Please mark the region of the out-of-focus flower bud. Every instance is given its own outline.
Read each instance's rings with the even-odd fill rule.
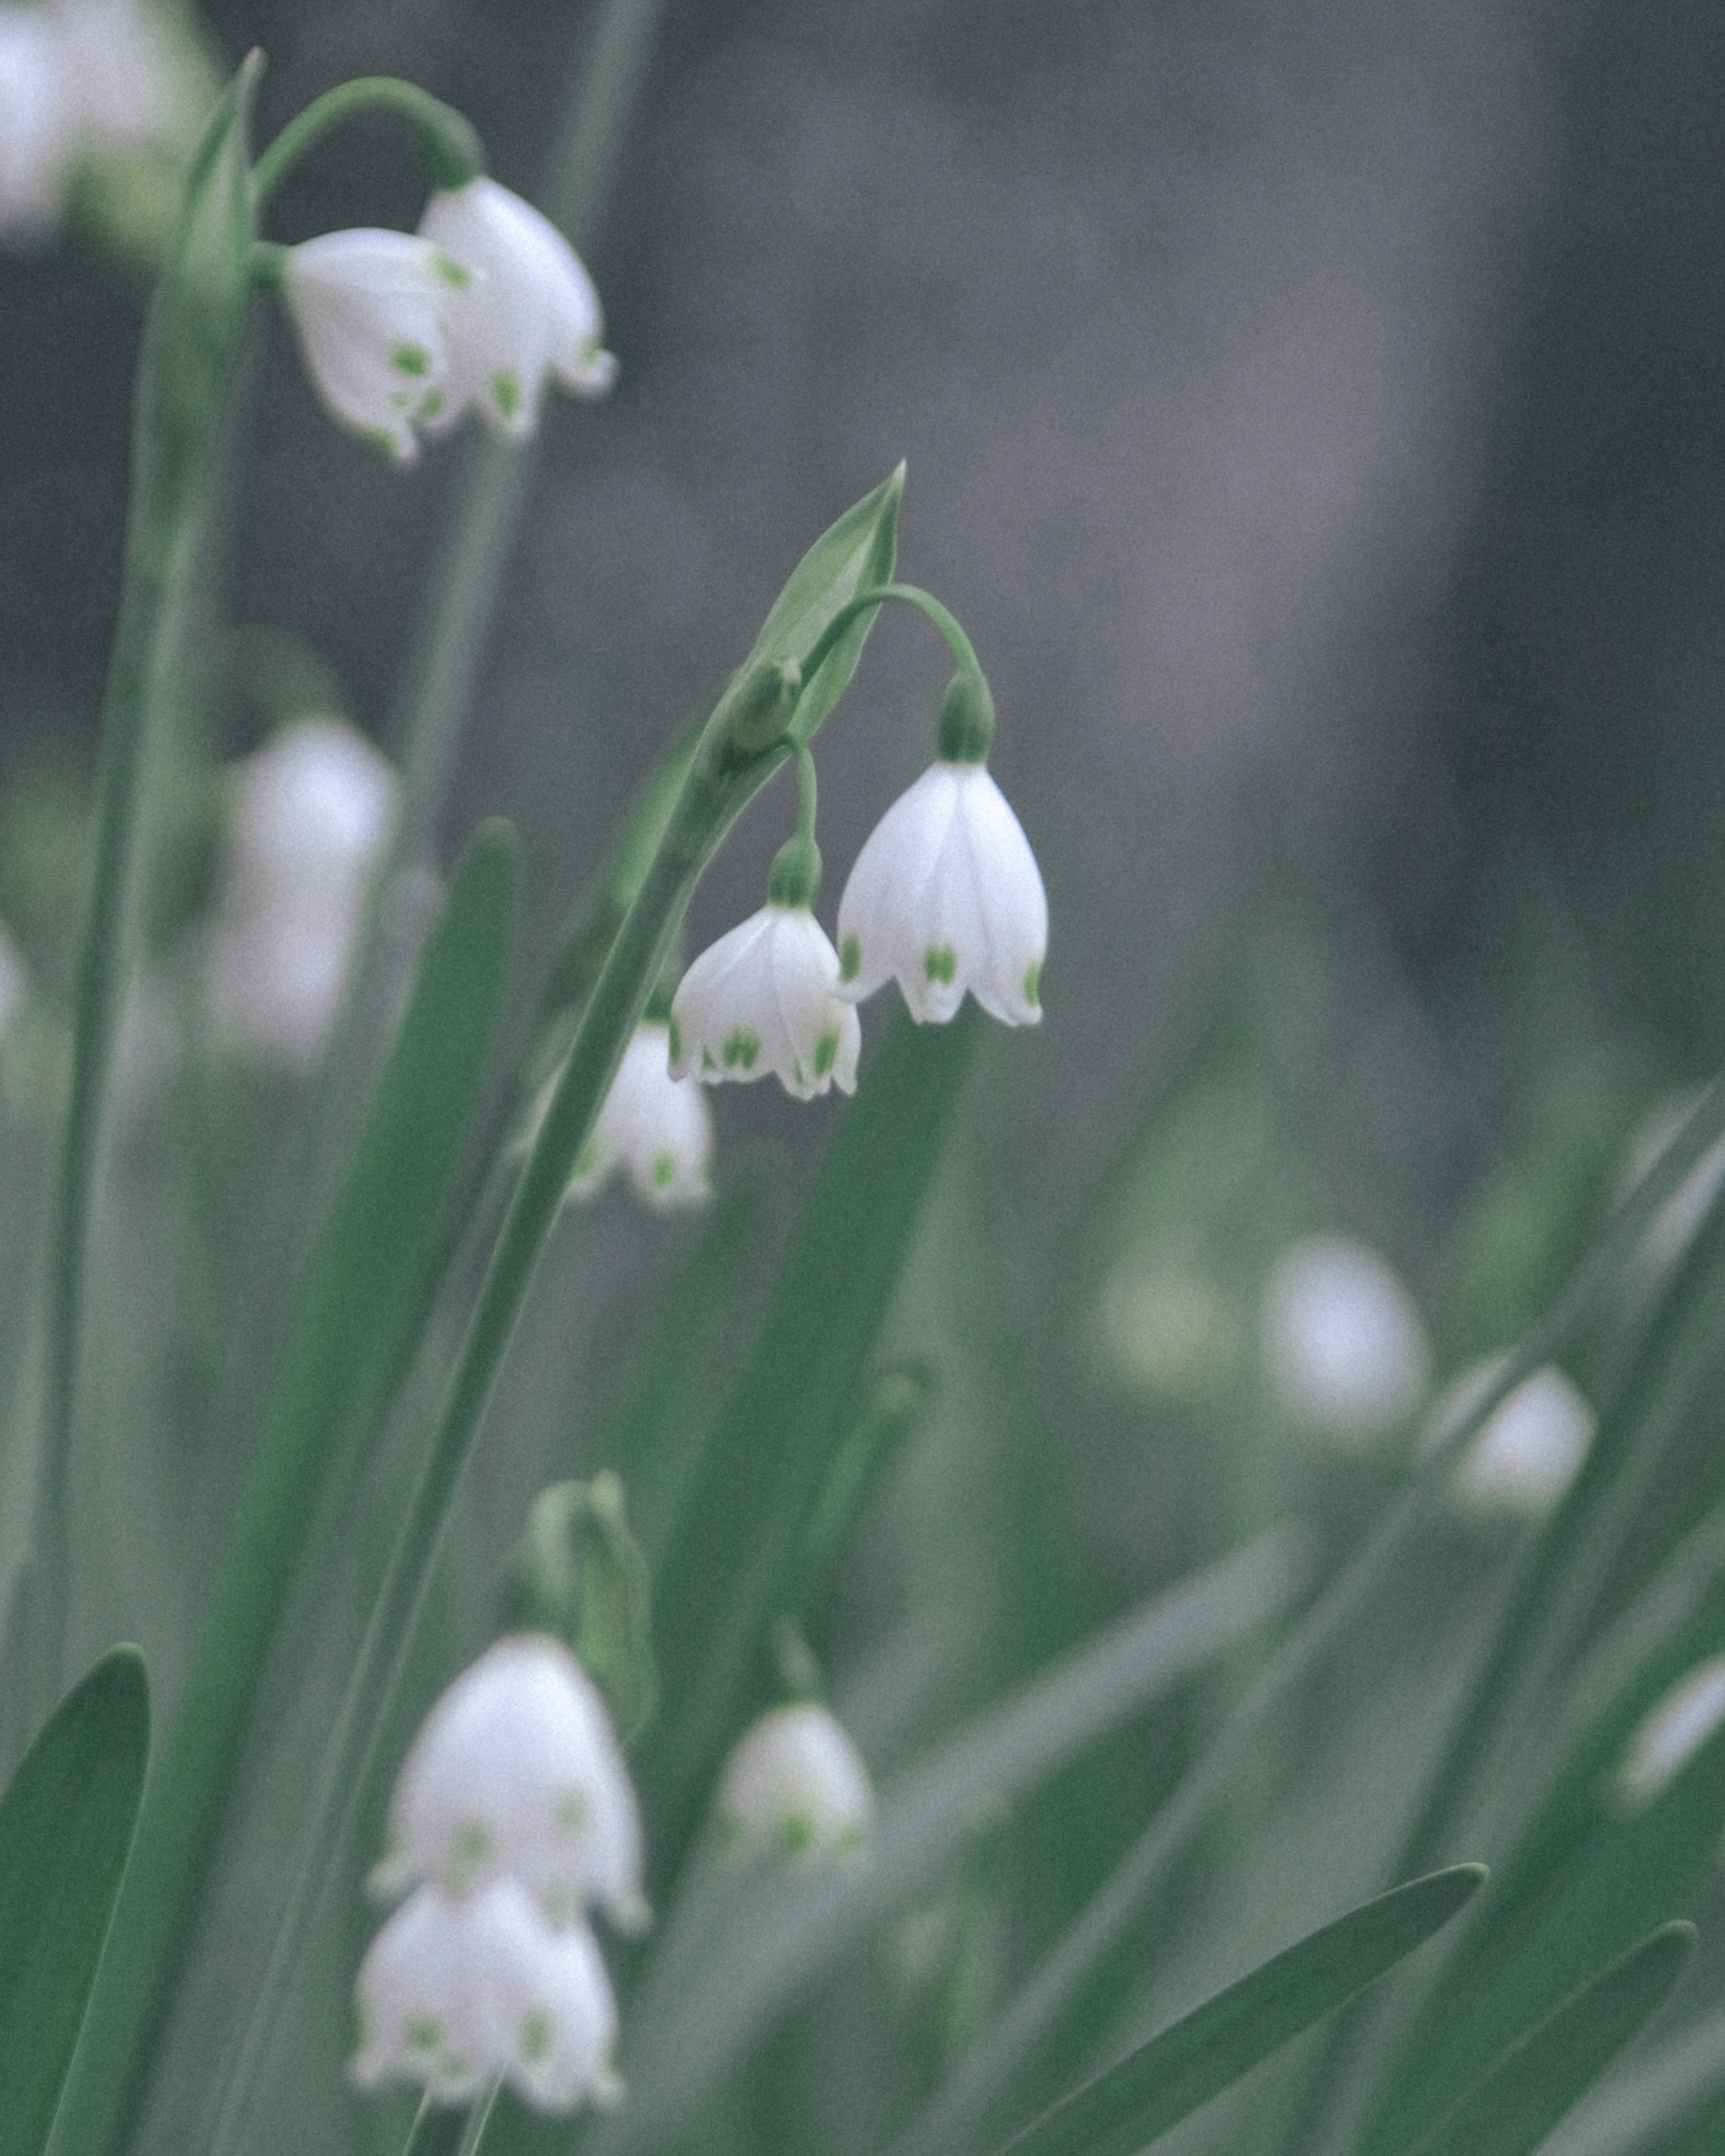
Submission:
[[[827,1709],[815,1702],[802,1702],[769,1710],[745,1732],[730,1757],[723,1773],[718,1801],[721,1821],[739,1847],[748,1855],[776,1855],[811,1863],[829,1862],[861,1852],[873,1831],[875,1804],[866,1768],[849,1734]]]
[[[1291,1420],[1309,1431],[1345,1443],[1365,1443],[1403,1421],[1418,1405],[1425,1391],[1430,1358],[1424,1327],[1407,1290],[1386,1261],[1367,1245],[1343,1236],[1322,1235],[1302,1240],[1285,1251],[1271,1274],[1263,1304],[1262,1335],[1267,1374],[1274,1394]]]

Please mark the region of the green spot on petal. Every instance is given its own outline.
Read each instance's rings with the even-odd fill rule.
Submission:
[[[554,1815],[557,1831],[561,1836],[572,1837],[581,1834],[588,1824],[589,1807],[584,1794],[578,1789],[566,1789],[557,1798]]]
[[[662,1191],[669,1188],[675,1179],[676,1170],[676,1159],[672,1152],[666,1151],[655,1155],[651,1163],[650,1179],[655,1188]]]
[[[415,378],[425,377],[430,372],[432,362],[430,353],[423,346],[411,342],[404,342],[396,347],[392,356],[393,364],[397,370]]]
[[[434,390],[426,395],[420,407],[420,418],[428,422],[435,419],[444,409],[445,400],[441,392]]]
[[[716,1070],[719,1067],[710,1050],[703,1048],[701,1055],[701,1066],[704,1070]]]
[[[859,938],[853,933],[843,938],[840,953],[840,979],[847,983],[856,978],[860,967],[860,949]]]
[[[591,1136],[578,1155],[572,1173],[575,1179],[584,1179],[594,1173],[598,1164],[598,1151],[595,1141]]]
[[[825,1077],[833,1069],[839,1043],[839,1034],[836,1029],[821,1034],[817,1043],[814,1060],[817,1078]]]
[[[472,275],[465,267],[439,249],[434,253],[432,260],[433,271],[444,283],[456,290],[466,289],[472,282]]]
[[[521,409],[522,402],[521,384],[518,377],[511,372],[503,372],[493,377],[492,392],[497,408],[505,419],[512,419]]]
[[[784,1855],[793,1857],[803,1855],[812,1846],[814,1840],[814,1822],[806,1813],[785,1816],[778,1824],[778,1839]]]
[[[408,2048],[417,2052],[432,2052],[436,2051],[442,2039],[442,2025],[436,2019],[430,2017],[416,2017],[407,2023],[403,2034]]]
[[[1024,988],[1025,1001],[1033,1009],[1040,1009],[1040,991],[1041,961],[1034,963],[1028,970],[1024,979]]]
[[[668,1043],[669,1060],[673,1065],[680,1062],[682,1055],[680,1029],[674,1015],[670,1021],[668,1030]]]
[[[554,2033],[549,2018],[542,2012],[530,2011],[521,2021],[519,2041],[520,2055],[523,2061],[531,2064],[546,2058],[552,2047]]]
[[[955,978],[957,968],[957,953],[951,945],[930,946],[925,952],[924,965],[927,981],[951,984]]]
[[[400,463],[406,460],[402,449],[396,437],[384,428],[361,428],[355,430],[357,439],[369,447],[380,452],[393,462]]]
[[[758,1036],[744,1028],[737,1028],[726,1039],[722,1051],[726,1068],[736,1068],[739,1064],[745,1071],[752,1070],[758,1056],[761,1045]]]

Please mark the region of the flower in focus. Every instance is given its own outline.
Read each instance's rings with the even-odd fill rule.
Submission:
[[[641,1200],[658,1210],[701,1202],[709,1194],[708,1174],[713,1138],[711,1108],[699,1086],[692,1079],[672,1077],[669,1066],[669,1026],[650,1019],[637,1027],[568,1185],[568,1197],[578,1200],[593,1195],[618,1168],[624,1169]]]
[[[287,249],[281,287],[314,386],[336,420],[406,465],[418,454],[414,423],[434,421],[444,409],[450,361],[443,325],[449,301],[474,282],[473,273],[424,237],[365,227],[328,234]]]
[[[717,1799],[721,1819],[740,1847],[751,1855],[776,1854],[811,1862],[828,1862],[860,1851],[871,1835],[875,1819],[874,1795],[865,1765],[849,1734],[825,1707],[804,1701],[770,1710],[757,1719],[738,1742],[725,1768]]]
[[[1321,1235],[1303,1240],[1286,1250],[1271,1272],[1263,1304],[1262,1335],[1267,1372],[1273,1391],[1290,1419],[1302,1428],[1351,1443],[1369,1440],[1406,1418],[1425,1391],[1430,1357],[1424,1329],[1407,1290],[1382,1256],[1362,1244],[1343,1237]]]
[[[1594,1433],[1596,1417],[1586,1399],[1557,1366],[1548,1364],[1535,1371],[1502,1401],[1472,1439],[1455,1471],[1457,1494],[1476,1509],[1542,1514],[1559,1499],[1584,1460]],[[1498,1356],[1463,1375],[1433,1416],[1432,1444],[1467,1417],[1497,1378],[1505,1359]]]
[[[824,1094],[834,1082],[846,1094],[855,1091],[861,1033],[857,1013],[839,993],[839,960],[832,945],[807,906],[768,903],[702,952],[686,970],[673,999],[670,1032],[670,1070],[677,1079],[691,1071],[705,1082],[752,1079],[776,1071],[788,1091],[803,1100]]]
[[[954,1016],[968,988],[988,1013],[1009,1025],[1034,1024],[1040,1019],[1040,986],[1048,934],[1048,905],[1038,865],[1019,820],[983,762],[938,760],[891,806],[865,842],[841,896],[838,920],[844,997],[860,1002],[896,975],[913,1019],[944,1023]]]
[[[80,145],[79,118],[64,42],[55,18],[39,5],[0,5],[0,241],[28,241],[50,231],[59,216]]]
[[[584,397],[602,396],[615,380],[616,359],[602,347],[603,319],[598,295],[584,266],[558,229],[528,202],[484,175],[457,188],[434,193],[419,224],[420,237],[478,274],[476,282],[446,290],[442,316],[450,362],[442,407],[434,417],[438,428],[453,423],[470,402],[500,433],[520,439],[534,432],[546,377],[552,374],[568,390]]]
[[[391,1851],[372,1876],[377,1891],[390,1895],[424,1881],[459,1897],[495,1877],[510,1876],[528,1888],[553,1923],[573,1924],[596,1902],[621,1930],[639,1930],[648,1917],[641,1891],[641,1833],[634,1791],[601,1697],[572,1654],[548,1635],[520,1634],[501,1639],[453,1682],[434,1705],[408,1752],[390,1807]]]
[[[1653,1801],[1725,1721],[1725,1654],[1706,1660],[1675,1685],[1653,1708],[1635,1731],[1618,1779],[1619,1799],[1628,1807],[1638,1808]]]
[[[418,2082],[436,2102],[470,2102],[494,2076],[503,2073],[527,2102],[541,2111],[568,2114],[586,2102],[611,2103],[622,2093],[610,2061],[619,2025],[614,1997],[596,1943],[584,1926],[553,1930],[526,1891],[513,1879],[499,1878],[459,1902],[434,1887],[421,1887],[387,1921],[364,1958],[356,1986],[362,2040],[351,2071],[356,2084],[370,2090],[397,2079]]]
[[[312,716],[289,724],[232,773],[227,873],[208,964],[212,1016],[218,1030],[296,1070],[308,1067],[324,1043],[337,1011],[372,869],[388,842],[395,812],[396,778],[391,767],[356,730],[334,717]]]

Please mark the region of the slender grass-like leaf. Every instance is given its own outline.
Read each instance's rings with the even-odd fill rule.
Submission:
[[[1554,2133],[1543,2156],[1663,2156],[1669,2136],[1685,2136],[1720,2108],[1725,2087],[1725,2006],[1717,2007],[1595,2090]],[[1699,2144],[1711,2148],[1722,2144],[1717,2118],[1713,2138]]]
[[[1287,1610],[1307,1576],[1303,1547],[1285,1531],[1265,1537],[1144,1604],[978,1717],[883,1791],[878,1832],[866,1861],[825,1877],[736,1870],[721,1858],[696,1870],[669,1920],[648,1981],[629,2010],[624,2062],[632,2088],[628,2105],[593,2129],[592,2156],[620,2156],[649,2145],[675,2128],[814,1979],[893,1910],[942,1874],[986,1816],[1012,1803],[1081,1750]]]
[[[1697,1937],[1692,1925],[1675,1921],[1664,1926],[1583,1986],[1551,2015],[1518,2039],[1459,2103],[1408,2150],[1408,2156],[1532,2156],[1573,2106],[1605,2074],[1614,2060],[1664,2002],[1692,1958]]]
[[[174,1981],[207,1882],[212,1852],[233,1796],[261,1677],[327,1473],[352,1419],[368,1414],[377,1393],[398,1381],[407,1350],[424,1330],[441,1273],[452,1204],[499,1016],[514,942],[518,874],[516,843],[506,825],[485,826],[467,851],[420,963],[409,1002],[377,1083],[347,1177],[311,1254],[178,1713],[151,1790],[56,2143],[66,2155],[122,2147],[133,2126]]]
[[[661,1878],[673,1875],[693,1838],[713,1775],[762,1685],[762,1644],[793,1581],[795,1554],[816,1511],[835,1450],[842,1443],[927,1192],[975,1040],[978,1014],[968,1003],[951,1025],[918,1027],[901,1009],[835,1132],[752,1348],[723,1409],[665,1559],[658,1614],[658,1656],[665,1686],[659,1717],[642,1750],[641,1784],[654,1824],[651,1842]]]
[[[45,2148],[105,1938],[136,1822],[149,1748],[149,1698],[144,1661],[136,1647],[120,1646],[106,1654],[64,1700],[33,1743],[0,1800],[0,2156],[37,2156]]]
[[[1164,2030],[1070,2095],[1005,2144],[1011,2156],[1132,2156],[1430,1938],[1471,1897],[1486,1876],[1483,1866],[1461,1865],[1394,1888],[1297,1943]]]
[[[875,1384],[861,1414],[837,1449],[804,1538],[788,1599],[792,1608],[803,1612],[819,1594],[845,1555],[884,1479],[923,1419],[935,1385],[932,1374],[918,1368],[889,1369]]]

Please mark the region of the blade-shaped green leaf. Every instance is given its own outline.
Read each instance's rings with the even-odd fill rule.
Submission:
[[[184,1695],[144,1815],[56,2144],[69,2153],[116,2146],[146,2078],[172,1984],[197,1914],[213,1849],[234,1794],[262,1676],[322,1493],[351,1430],[373,1428],[426,1322],[444,1265],[455,1190],[495,1034],[514,943],[519,850],[507,826],[490,824],[470,844],[422,957],[409,1002],[372,1094],[349,1169],[314,1247],[272,1384],[259,1437],[206,1614]]]
[[[136,1821],[149,1748],[149,1700],[144,1662],[136,1648],[120,1645],[104,1656],[64,1699],[36,1738],[0,1801],[0,2156],[37,2156],[45,2148],[101,1953]]]
[[[799,1555],[789,1600],[793,1609],[805,1612],[844,1557],[890,1469],[922,1421],[935,1386],[931,1373],[918,1368],[890,1369],[875,1383],[861,1414],[837,1450]]]
[[[950,1025],[918,1027],[901,1010],[835,1132],[752,1348],[714,1430],[660,1577],[676,1585],[658,1599],[658,1659],[665,1685],[659,1715],[641,1753],[641,1781],[655,1820],[651,1844],[668,1873],[691,1841],[710,1783],[761,1684],[760,1650],[770,1621],[782,1611],[793,1566],[849,1420],[911,1242],[976,1039],[977,1012],[968,1003]]]
[[[1426,1876],[1384,1894],[1295,1944],[1188,2015],[1065,2098],[1006,2144],[1013,2156],[1132,2156],[1426,1942],[1472,1897],[1486,1876],[1483,1866],[1465,1864]]]
[[[1595,1977],[1509,2047],[1476,2087],[1409,2151],[1409,2156],[1532,2156],[1566,2113],[1594,2083],[1663,2003],[1685,1969],[1693,1953],[1697,1933],[1686,1922],[1666,1924]]]

